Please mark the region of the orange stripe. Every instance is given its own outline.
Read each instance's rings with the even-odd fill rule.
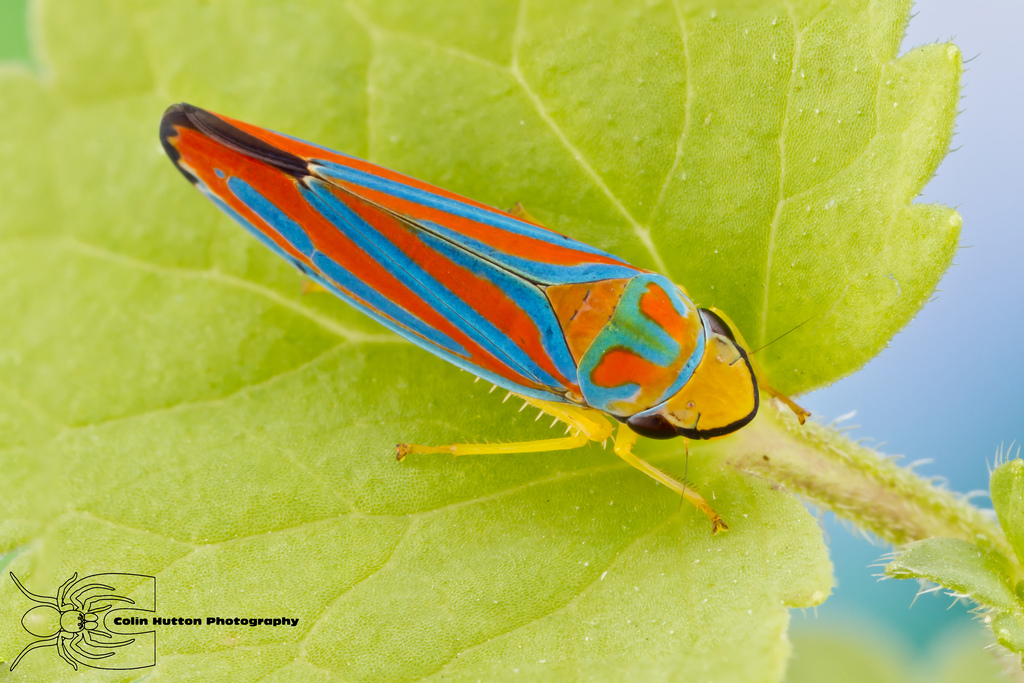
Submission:
[[[215,194],[296,259],[318,272],[309,259],[300,253],[233,194],[227,186],[227,179],[232,176],[243,179],[270,199],[283,213],[303,227],[316,248],[387,298],[427,324],[450,337],[470,353],[469,362],[520,385],[541,389],[546,388],[520,374],[479,345],[353,242],[305,201],[297,190],[293,179],[266,165],[226,148],[194,130],[179,128],[179,138],[175,146],[182,155],[182,159]],[[225,173],[225,178],[218,177],[215,168]]]
[[[688,329],[693,327],[688,320],[679,314],[668,295],[661,287],[654,283],[648,283],[647,291],[642,294],[639,301],[640,311],[667,332],[676,341],[689,339],[692,335]],[[690,354],[686,354],[687,359]]]

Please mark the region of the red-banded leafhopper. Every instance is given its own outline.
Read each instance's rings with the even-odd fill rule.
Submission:
[[[181,173],[207,197],[270,248],[318,284],[418,346],[518,396],[569,426],[567,437],[505,444],[398,445],[399,458],[411,453],[471,454],[540,452],[575,448],[614,436],[616,455],[686,498],[711,518],[714,532],[727,526],[699,493],[632,453],[637,437],[707,439],[726,435],[751,422],[759,407],[759,389],[785,400],[803,421],[807,413],[769,387],[734,326],[715,308],[699,308],[665,276],[632,266],[617,257],[547,229],[521,211],[504,212],[359,159],[181,103],[166,110],[159,129],[164,148]]]

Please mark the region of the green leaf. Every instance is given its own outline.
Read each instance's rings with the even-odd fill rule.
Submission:
[[[1022,606],[1024,582],[1016,582],[1015,567],[1010,566],[1009,548],[1003,554],[960,539],[944,538],[932,538],[907,545],[885,569],[887,577],[925,579],[967,596],[980,605],[993,611],[986,619],[999,643],[1012,651],[1024,654],[1024,616]],[[1018,459],[997,467],[991,478],[991,497],[1002,527],[1019,560],[1024,546],[1021,526],[1024,521],[1020,503],[1024,494],[1024,465]]]
[[[867,681],[874,683],[908,683],[907,665],[889,643],[866,635],[849,631],[839,633],[820,632],[815,634],[803,633],[793,636],[794,654],[785,679],[786,683],[863,683]]]
[[[25,28],[25,15],[26,3],[22,0],[11,0],[0,4],[0,61],[22,61],[27,62],[29,58],[29,48]]]
[[[884,639],[876,628],[863,627],[854,629],[847,626],[831,629],[816,624],[813,634],[809,628],[799,629],[793,637],[794,655],[786,677],[786,683],[865,683],[915,683],[998,683],[1006,680],[1005,668],[1000,659],[1004,653],[986,648],[990,641],[973,629],[951,633],[933,646],[924,656],[912,657],[905,651],[897,649],[894,638]]]
[[[1015,610],[1017,605],[1010,582],[1010,570],[998,555],[984,550],[972,543],[958,539],[944,538],[931,538],[911,544],[898,553],[898,557],[885,567],[886,576],[899,579],[925,579],[968,596],[977,603],[1002,610]]]
[[[1018,560],[1024,563],[1024,461],[1014,459],[1001,465],[994,470],[990,478],[990,495],[1001,526],[1013,548]]]
[[[1024,653],[1024,617],[1019,613],[1003,613],[993,617],[991,627],[999,643],[1012,651],[1019,653]]]
[[[732,525],[728,534],[712,538],[706,519],[596,445],[571,453],[393,461],[393,443],[544,438],[551,434],[448,365],[397,339],[328,295],[300,295],[300,277],[216,211],[178,176],[156,142],[156,124],[167,103],[184,100],[371,159],[501,207],[520,201],[547,223],[647,267],[663,267],[701,302],[726,309],[756,345],[813,316],[813,321],[769,349],[768,368],[782,390],[801,391],[849,373],[874,354],[926,299],[953,252],[958,218],[947,208],[908,205],[945,152],[956,103],[960,56],[951,46],[927,46],[895,60],[910,3],[901,1],[704,2],[327,2],[160,0],[47,0],[33,9],[44,76],[7,70],[0,78],[0,472],[0,551],[32,592],[49,595],[72,573],[128,572],[157,575],[159,616],[292,617],[299,627],[160,627],[155,680],[659,679],[778,680],[786,667],[788,607],[817,605],[829,591],[831,572],[817,524],[793,496],[722,466],[729,441],[697,451],[687,466],[678,443],[644,443],[639,454],[695,483]],[[0,657],[10,662],[31,639],[14,626],[31,604],[4,578],[0,596]],[[48,649],[30,653],[12,679],[64,680],[71,669]]]

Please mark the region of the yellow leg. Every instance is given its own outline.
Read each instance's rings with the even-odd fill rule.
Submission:
[[[791,411],[795,413],[801,425],[805,423],[806,419],[811,413],[796,403],[787,396],[777,391],[765,383],[761,383],[759,378],[759,386],[770,395],[780,400],[789,407]],[[755,373],[760,370],[755,365]]]
[[[531,453],[579,448],[591,441],[603,441],[612,435],[612,426],[604,416],[596,411],[524,397],[519,397],[528,404],[534,406],[559,421],[566,423],[576,433],[565,437],[524,442],[481,444],[456,444],[441,446],[428,446],[412,444],[399,444],[396,448],[397,459],[401,461],[410,454],[449,453],[456,457],[465,455]]]
[[[748,352],[748,356],[759,387],[771,396],[780,400],[796,415],[801,425],[805,423],[806,419],[812,414],[787,396],[771,387],[764,372],[749,350],[750,348],[735,325],[728,316],[718,309],[711,307],[709,309],[727,323],[737,340]]]
[[[304,280],[302,284],[302,294],[317,293],[329,292],[323,285],[311,280]]]
[[[560,438],[522,442],[471,444],[465,443],[440,446],[427,446],[412,444],[400,444],[396,447],[397,459],[401,461],[409,454],[449,453],[456,457],[469,455],[492,454],[532,453],[574,449],[586,445],[590,441],[584,434],[580,433],[576,435]]]
[[[399,444],[396,448],[397,459],[401,462],[408,454],[450,454],[456,457],[465,455],[530,453],[572,449],[581,447],[592,441],[602,442],[613,434],[613,425],[601,412],[564,404],[543,401],[511,394],[556,419],[567,424],[575,433],[565,437],[524,442],[483,444],[455,444],[440,446],[428,446],[412,444]],[[624,424],[620,424],[616,435],[614,450],[617,455],[631,465],[681,495],[711,519],[713,533],[729,529],[724,521],[697,492],[633,454],[631,449],[639,436]]]
[[[517,202],[509,211],[510,214],[522,220],[538,225],[542,225],[538,220],[528,213],[521,202]]]
[[[729,529],[718,513],[711,508],[707,501],[694,490],[632,453],[632,448],[639,436],[625,424],[621,424],[616,435],[614,451],[621,458],[629,464],[676,492],[691,503],[699,510],[709,517],[712,523],[712,534]]]

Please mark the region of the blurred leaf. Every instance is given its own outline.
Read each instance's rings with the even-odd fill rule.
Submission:
[[[1003,613],[994,617],[991,624],[992,629],[999,643],[1005,647],[1017,653],[1024,653],[1024,617],[1019,613]]]
[[[794,636],[794,653],[785,679],[786,683],[908,683],[910,679],[907,670],[907,664],[891,646],[880,639],[849,631],[838,633],[799,634]]]
[[[925,579],[966,596],[991,611],[988,622],[1000,644],[1016,653],[1024,653],[1024,618],[1021,614],[1021,606],[1010,586],[1011,571],[998,556],[966,541],[946,538],[932,538],[909,545],[884,569],[887,576],[899,579]]]
[[[993,471],[990,480],[990,495],[1001,526],[1012,546],[1019,561],[1024,563],[1024,461],[1017,459],[1002,464]]]
[[[993,610],[989,617],[989,623],[999,643],[1012,651],[1024,654],[1024,617],[1021,600],[1021,583],[1013,585],[1014,571],[1003,557],[966,541],[947,538],[932,538],[909,545],[885,569],[886,575],[895,578],[909,578],[926,579],[967,596],[983,607]],[[1024,557],[1024,514],[1021,503],[1024,498],[1024,464],[1018,459],[998,466],[991,476],[991,497],[1001,525],[1018,558]]]
[[[648,267],[663,267],[704,303],[725,308],[755,345],[814,315],[813,321],[771,348],[767,363],[781,389],[801,391],[849,373],[877,352],[926,300],[954,250],[959,217],[947,208],[908,205],[945,153],[956,105],[960,58],[952,46],[928,46],[894,60],[909,8],[906,0],[522,3],[509,1],[426,3],[239,0],[47,0],[35,14],[47,79],[5,71],[0,78],[0,418],[0,550],[30,589],[47,594],[72,573],[127,571],[157,575],[161,616],[287,616],[300,619],[293,628],[161,628],[155,680],[656,679],[779,680],[786,664],[788,607],[818,604],[832,580],[818,526],[794,497],[721,466],[725,440],[690,459],[688,475],[732,525],[729,534],[711,538],[704,518],[597,446],[572,453],[392,461],[397,441],[516,440],[550,435],[452,368],[397,339],[327,295],[300,295],[300,278],[209,206],[177,174],[159,149],[155,127],[167,103],[183,100],[356,154],[502,207],[521,201],[550,225]],[[10,680],[65,680],[72,671],[50,651],[31,652]],[[640,453],[679,475],[686,469],[678,444],[651,442]],[[1,581],[0,621],[13,625],[28,606],[8,581]],[[0,656],[10,661],[27,643],[24,632],[0,629]]]
[[[915,578],[927,580],[966,595],[979,604],[1004,610],[1012,610],[1017,606],[1012,589],[1008,584],[1010,571],[995,554],[983,550],[974,544],[960,539],[933,538],[910,544],[885,568],[886,576],[899,579]]]
[[[794,636],[794,653],[785,683],[919,683],[1000,683],[1008,680],[998,654],[986,648],[986,642],[977,631],[956,632],[940,641],[931,651],[915,658],[881,633],[874,632],[867,627],[835,629],[816,627],[817,634],[804,632]]]
[[[28,62],[29,58],[29,48],[26,29],[26,0],[3,0],[0,4],[0,61],[9,60],[13,61]]]

